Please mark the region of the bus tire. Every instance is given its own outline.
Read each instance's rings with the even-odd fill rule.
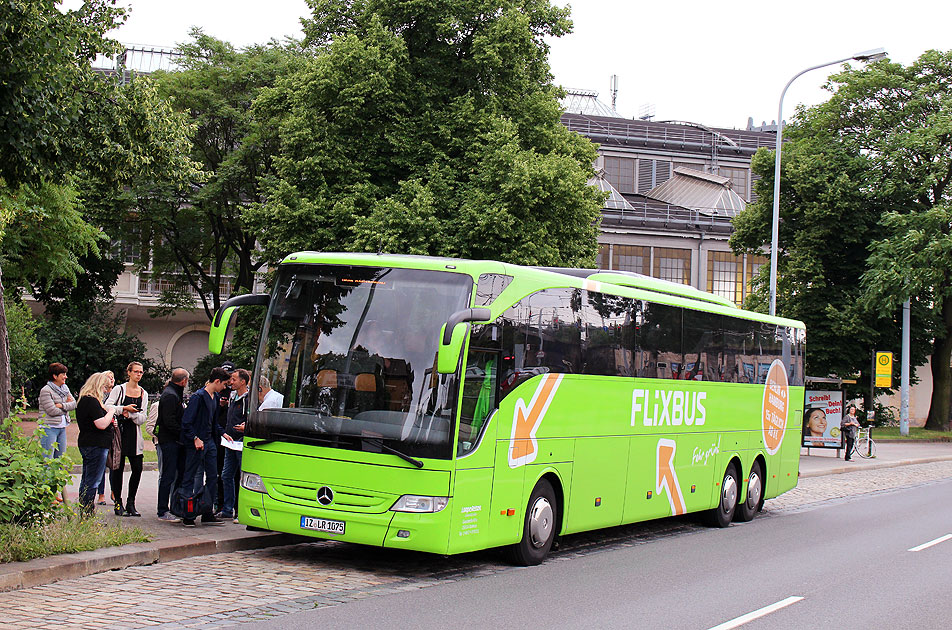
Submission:
[[[522,566],[532,566],[540,564],[545,558],[552,547],[556,534],[555,528],[559,506],[552,485],[545,479],[540,479],[533,490],[527,505],[524,521],[522,540],[509,548],[509,555],[514,564]]]
[[[732,463],[727,467],[720,488],[718,504],[708,512],[708,520],[710,525],[714,527],[724,528],[729,526],[733,518],[737,506],[739,493],[740,489],[735,465]]]
[[[764,476],[761,463],[758,460],[753,463],[748,479],[747,497],[745,501],[739,504],[735,513],[735,520],[742,522],[750,522],[762,508],[764,503]]]

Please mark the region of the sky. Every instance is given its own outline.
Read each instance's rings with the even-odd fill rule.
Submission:
[[[893,61],[908,65],[927,49],[952,50],[952,4],[935,0],[882,1],[804,0],[780,3],[749,0],[658,2],[637,2],[630,0],[573,0],[574,33],[551,41],[550,65],[556,82],[564,87],[597,91],[602,102],[611,104],[610,77],[618,74],[617,111],[625,117],[638,117],[644,105],[653,107],[656,120],[683,120],[715,127],[744,128],[750,116],[756,125],[776,120],[779,97],[787,81],[800,70],[883,46]],[[187,40],[192,25],[239,47],[302,34],[299,18],[309,14],[305,0],[120,0],[119,4],[131,6],[130,18],[112,36],[123,43],[168,47]],[[836,66],[807,73],[793,83],[784,100],[784,118],[789,121],[797,104],[814,105],[829,96],[820,87]],[[80,0],[63,0],[66,8],[80,4]],[[554,0],[553,5],[566,6],[565,0]]]

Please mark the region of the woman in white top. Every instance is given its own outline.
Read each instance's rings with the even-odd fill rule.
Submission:
[[[121,416],[117,416],[121,441],[121,455],[118,469],[110,471],[110,484],[114,500],[114,511],[116,515],[135,517],[142,516],[136,511],[135,500],[142,472],[143,452],[143,440],[140,427],[148,420],[148,394],[139,384],[143,374],[143,364],[133,361],[127,367],[128,382],[115,386],[107,397],[106,404],[114,406],[121,410]],[[124,505],[121,498],[122,492],[122,477],[126,459],[129,460],[131,471],[127,499]]]
[[[66,429],[71,420],[68,413],[76,408],[77,403],[66,384],[67,376],[67,367],[61,363],[55,362],[49,365],[49,382],[42,387],[39,393],[38,405],[40,411],[39,424],[44,432],[40,440],[46,458],[60,458],[66,451],[67,446]],[[65,488],[62,492],[62,499],[66,500]]]

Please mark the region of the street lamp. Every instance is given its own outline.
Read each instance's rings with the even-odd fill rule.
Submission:
[[[783,121],[782,113],[783,101],[786,91],[795,80],[802,75],[813,70],[853,60],[865,62],[873,62],[885,58],[887,53],[883,48],[879,48],[861,52],[849,57],[810,67],[799,72],[788,81],[781,94],[778,110],[775,156],[775,165],[773,203],[770,272],[770,288],[769,315],[776,315],[777,260],[778,256],[779,221],[780,174]]]

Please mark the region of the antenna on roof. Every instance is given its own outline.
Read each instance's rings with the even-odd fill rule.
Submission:
[[[656,108],[654,104],[650,103],[643,103],[639,108],[639,119],[647,121],[651,121],[651,120],[655,115]]]
[[[617,111],[616,104],[618,89],[618,75],[612,74],[610,82],[610,88],[612,96],[611,103],[612,109]]]

